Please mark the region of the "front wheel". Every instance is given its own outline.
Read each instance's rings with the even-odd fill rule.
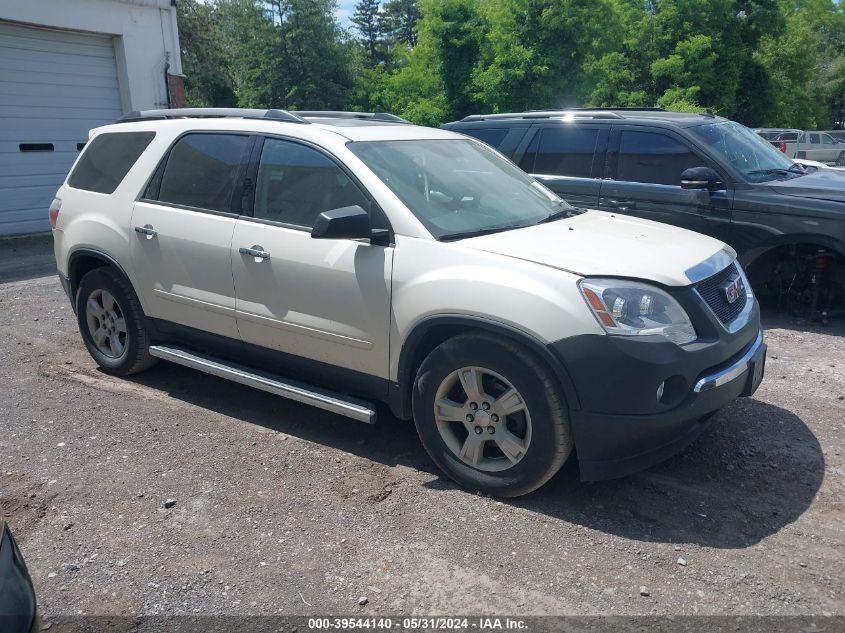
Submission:
[[[573,443],[567,409],[561,389],[552,373],[539,358],[515,342],[486,333],[468,333],[448,340],[433,350],[420,367],[414,387],[413,406],[415,423],[424,447],[437,465],[451,478],[463,486],[501,497],[514,497],[529,493],[546,483],[561,467],[572,450]]]
[[[836,161],[836,165],[837,167],[841,167],[845,166],[845,151],[841,151],[838,156]]]

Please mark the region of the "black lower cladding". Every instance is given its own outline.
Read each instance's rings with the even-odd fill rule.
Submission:
[[[36,599],[31,580],[26,566],[12,534],[0,521],[0,630],[4,633],[28,633],[34,625],[36,610]]]
[[[755,304],[745,325],[732,333],[719,325],[712,313],[703,320],[694,319],[699,337],[695,343],[679,346],[659,336],[632,337],[599,335],[581,335],[562,340],[551,345],[553,352],[563,361],[573,380],[581,405],[581,411],[571,411],[573,430],[582,480],[599,480],[623,476],[658,463],[684,448],[702,432],[710,415],[739,397],[749,394],[749,371],[721,386],[699,393],[693,390],[697,380],[732,364],[754,345],[760,332],[759,311]],[[764,361],[765,345],[758,353],[759,363]]]

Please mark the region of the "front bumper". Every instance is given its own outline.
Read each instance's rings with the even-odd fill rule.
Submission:
[[[586,335],[558,342],[554,350],[564,362],[575,385],[580,406],[571,411],[572,425],[582,481],[601,480],[624,476],[659,463],[686,447],[704,431],[712,414],[739,397],[750,396],[761,382],[764,371],[766,348],[759,322],[759,314],[756,306],[750,319],[739,331],[681,347],[667,341],[649,337],[642,338]],[[658,399],[658,387],[663,382],[663,399]]]

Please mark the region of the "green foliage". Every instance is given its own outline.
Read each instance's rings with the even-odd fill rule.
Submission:
[[[178,5],[187,93],[191,105],[238,105],[250,107],[353,109],[394,112],[421,124],[434,125],[472,113],[573,106],[661,107],[693,113],[705,109],[753,126],[831,127],[843,118],[845,106],[845,10],[834,0],[359,0],[353,18],[354,36],[342,29],[334,19],[334,0],[180,0]]]
[[[177,5],[181,50],[181,57],[185,79],[186,98],[189,104],[195,106],[210,106],[231,107],[237,105],[237,99],[229,70],[228,59],[219,46],[221,31],[221,16],[215,5],[203,3],[196,0],[183,0]]]
[[[359,33],[367,55],[367,60],[371,66],[377,62],[379,55],[379,48],[383,33],[382,21],[379,13],[380,9],[379,0],[360,0],[355,6],[355,11],[351,19]]]

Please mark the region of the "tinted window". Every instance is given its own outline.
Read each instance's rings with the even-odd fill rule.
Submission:
[[[817,134],[811,134],[809,135],[810,139],[810,143],[813,144],[819,144],[820,142],[819,135]]]
[[[519,162],[519,167],[524,171],[531,173],[536,173],[534,169],[538,146],[539,146],[540,132],[538,131],[533,137],[528,146],[523,156]]]
[[[599,130],[586,128],[578,126],[562,126],[564,127],[543,129],[540,134],[539,148],[534,166],[534,173],[554,175],[582,177],[590,177]]]
[[[219,134],[188,134],[177,141],[170,153],[163,172],[158,200],[165,202],[216,211],[230,211],[232,197],[250,137],[241,135]]]
[[[367,208],[368,201],[361,191],[335,162],[321,152],[297,143],[267,138],[263,147],[257,179],[254,212],[254,217],[288,224],[312,228],[319,214],[328,210],[356,205]]]
[[[491,128],[483,129],[478,128],[474,129],[468,129],[460,130],[460,132],[480,140],[495,148],[499,147],[507,135],[508,130],[503,128]]]
[[[793,132],[794,133],[784,133],[778,136],[776,140],[783,141],[791,141],[793,142],[797,140],[799,135]]]
[[[680,186],[680,173],[690,167],[702,166],[703,161],[696,156],[688,146],[666,135],[652,132],[622,131],[621,136],[617,172],[617,180],[633,182],[649,183]]]
[[[155,132],[100,133],[90,142],[71,173],[68,181],[69,187],[108,194],[113,192],[155,136]]]

